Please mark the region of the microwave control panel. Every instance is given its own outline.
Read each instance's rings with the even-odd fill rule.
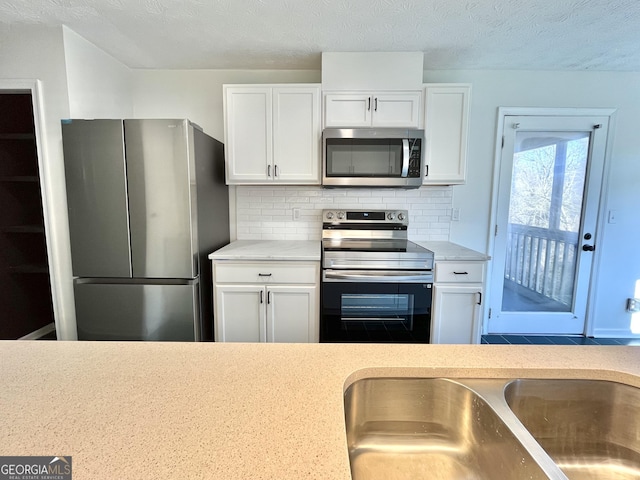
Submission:
[[[421,163],[422,165],[421,156],[421,139],[416,139],[415,144],[411,150],[409,161],[408,176],[412,178],[417,178],[421,177]]]

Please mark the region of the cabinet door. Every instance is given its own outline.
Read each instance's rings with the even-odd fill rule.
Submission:
[[[421,92],[409,92],[407,93],[394,93],[374,94],[372,98],[372,126],[377,127],[408,127],[419,128],[420,116]]]
[[[318,315],[318,288],[314,286],[268,286],[267,291],[267,333],[266,338],[268,342],[286,342],[301,343],[318,342],[319,330],[317,321]]]
[[[271,88],[265,87],[225,87],[225,148],[227,184],[264,183],[272,178],[269,174],[272,167],[272,95]]]
[[[265,287],[258,285],[216,285],[215,310],[215,340],[222,342],[258,342],[265,341],[266,335],[265,309],[264,305],[266,293]]]
[[[425,119],[424,124],[426,145],[425,160],[427,167],[423,185],[439,185],[462,184],[466,182],[466,170],[468,131],[468,122],[470,98],[470,85],[461,85],[434,84],[425,86]]]
[[[331,94],[326,94],[324,98],[325,105],[324,120],[325,127],[371,127],[372,101],[372,96],[368,93],[333,93]]]
[[[320,108],[320,87],[283,87],[273,89],[273,180],[282,183],[297,183],[320,184],[319,156],[321,135]]]
[[[431,342],[445,344],[465,344],[478,343],[478,321],[483,290],[481,284],[457,285],[442,285],[434,284],[434,291]]]

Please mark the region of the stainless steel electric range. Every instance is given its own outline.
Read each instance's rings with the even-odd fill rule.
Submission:
[[[407,210],[323,210],[322,248],[322,267],[320,341],[327,342],[418,343],[429,343],[430,339],[434,253],[407,239],[408,215]]]

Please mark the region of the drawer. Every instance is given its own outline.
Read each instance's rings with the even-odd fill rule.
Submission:
[[[245,264],[241,263],[214,263],[214,281],[217,283],[260,283],[271,284],[275,283],[298,284],[315,284],[319,282],[319,262],[316,264],[311,263],[301,264],[287,264],[266,262]]]
[[[482,283],[484,279],[484,274],[485,262],[436,262],[435,267],[435,283]]]

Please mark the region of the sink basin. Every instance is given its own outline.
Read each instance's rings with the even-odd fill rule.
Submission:
[[[600,479],[623,480],[640,478],[640,389],[614,382],[591,380],[560,380],[520,379],[510,382],[505,389],[505,398],[510,408],[530,433],[570,479]]]
[[[481,396],[459,382],[443,378],[366,378],[352,383],[345,392],[345,419],[352,476],[354,480],[385,480],[419,478],[456,480],[461,479],[544,479],[548,478],[517,438]]]

